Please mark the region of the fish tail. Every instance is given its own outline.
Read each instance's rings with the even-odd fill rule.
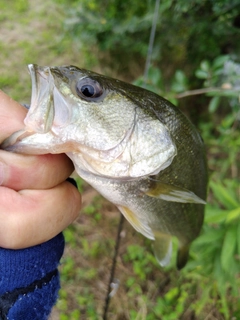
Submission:
[[[186,264],[188,260],[189,254],[189,244],[186,245],[182,246],[181,246],[178,251],[177,258],[177,266],[178,270],[182,269]]]

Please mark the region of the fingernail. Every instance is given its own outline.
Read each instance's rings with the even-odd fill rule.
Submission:
[[[4,181],[5,171],[5,167],[0,161],[0,185],[2,185]]]

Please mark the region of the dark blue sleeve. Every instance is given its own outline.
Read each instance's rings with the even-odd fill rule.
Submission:
[[[20,250],[11,250],[0,248],[0,320],[14,320],[18,319],[31,320],[47,320],[53,306],[56,302],[60,285],[59,275],[57,267],[62,256],[64,248],[64,238],[61,232],[60,234],[45,243],[32,247]]]

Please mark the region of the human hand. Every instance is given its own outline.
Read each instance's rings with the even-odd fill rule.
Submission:
[[[77,189],[70,183],[64,180],[73,172],[73,165],[69,158],[64,154],[54,155],[49,154],[45,155],[33,156],[14,154],[0,149],[0,247],[12,249],[19,249],[39,244],[48,240],[55,236],[70,224],[77,216],[79,212],[81,204],[81,198]],[[26,114],[26,109],[0,91],[0,143],[14,132],[24,127],[23,120]]]

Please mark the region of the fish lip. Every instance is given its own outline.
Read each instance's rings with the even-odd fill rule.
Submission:
[[[35,64],[29,64],[28,67],[31,78],[32,83],[32,87],[31,104],[30,108],[24,121],[27,131],[34,131],[38,133],[46,133],[51,130],[52,125],[54,118],[53,94],[54,84],[53,78],[49,67],[41,67]]]
[[[1,145],[1,149],[12,152],[18,152],[19,146],[21,146],[21,140],[25,138],[35,134],[36,133],[32,131],[28,131],[24,129],[23,129],[13,133],[13,134],[6,139],[5,139]]]

